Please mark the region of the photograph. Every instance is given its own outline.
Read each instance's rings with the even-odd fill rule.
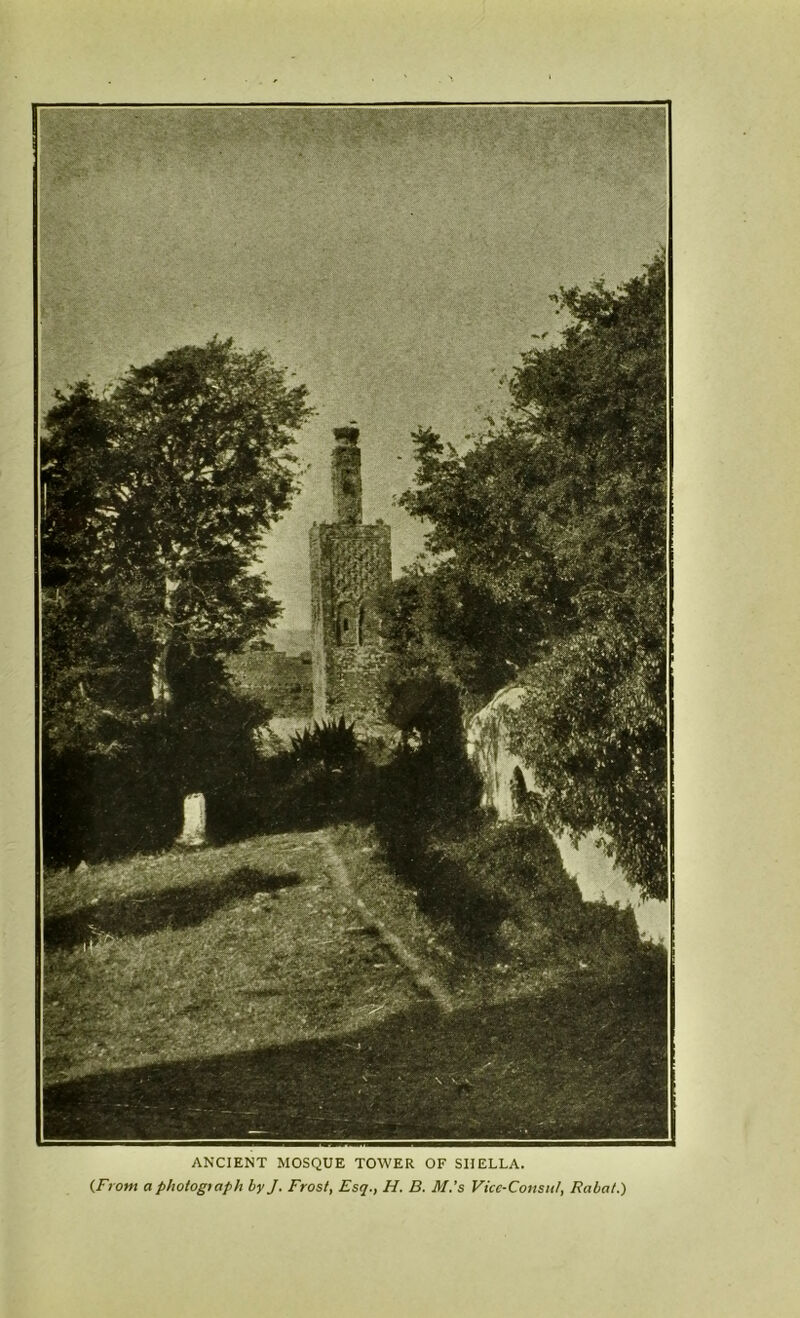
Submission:
[[[674,1083],[671,104],[669,101],[162,104],[40,103],[34,106],[35,554],[37,715],[36,1136],[38,1144],[455,1145],[530,1145],[675,1145]]]

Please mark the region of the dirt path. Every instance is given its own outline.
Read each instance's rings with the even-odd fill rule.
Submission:
[[[357,894],[349,877],[346,866],[335,844],[327,832],[317,834],[321,851],[330,872],[360,917],[365,933],[374,933],[397,963],[410,977],[420,995],[429,995],[443,1013],[450,1013],[454,1007],[452,997],[435,973],[421,961],[383,921],[373,914]]]

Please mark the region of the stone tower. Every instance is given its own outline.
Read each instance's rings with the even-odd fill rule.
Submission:
[[[380,687],[385,661],[374,597],[391,582],[391,530],[381,520],[372,526],[362,524],[361,454],[358,428],[353,424],[333,430],[336,442],[332,453],[333,523],[313,524],[310,533],[312,636],[313,710],[316,721],[344,716],[364,731],[385,721]]]

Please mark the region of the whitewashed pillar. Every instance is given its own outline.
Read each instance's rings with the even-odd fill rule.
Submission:
[[[206,804],[204,794],[199,792],[185,796],[183,803],[183,832],[177,840],[178,845],[188,847],[197,847],[205,845],[206,839]]]

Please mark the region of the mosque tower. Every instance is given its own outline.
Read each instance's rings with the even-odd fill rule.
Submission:
[[[313,525],[310,532],[313,710],[315,721],[345,717],[364,732],[384,722],[381,680],[386,662],[375,604],[376,596],[391,583],[391,529],[381,521],[366,526],[362,521],[361,455],[358,426],[352,424],[334,429],[335,444],[331,457],[334,522]]]

